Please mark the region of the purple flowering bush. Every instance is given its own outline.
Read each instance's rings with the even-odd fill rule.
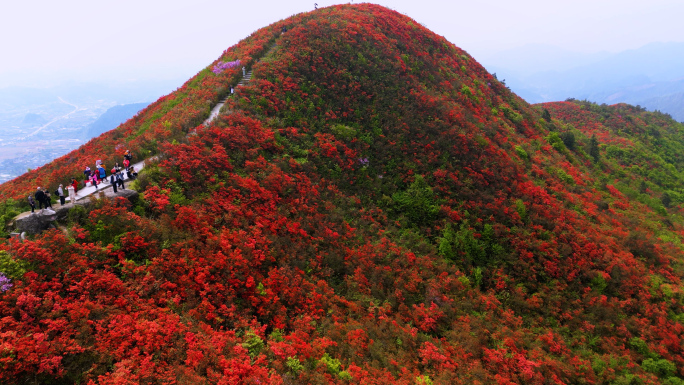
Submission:
[[[236,61],[226,62],[221,62],[215,65],[212,70],[215,74],[219,74],[225,70],[228,69],[236,67],[240,65],[240,60],[234,60]]]
[[[0,292],[4,292],[8,290],[12,287],[11,280],[2,273],[0,273]]]

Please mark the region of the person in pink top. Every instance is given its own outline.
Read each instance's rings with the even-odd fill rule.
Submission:
[[[98,188],[97,186],[98,182],[97,173],[93,173],[91,176],[91,183],[96,189]]]

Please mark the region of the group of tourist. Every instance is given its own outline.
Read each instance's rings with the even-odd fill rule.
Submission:
[[[108,181],[105,165],[98,159],[93,170],[88,165],[83,172],[84,176],[84,184],[86,187],[89,183],[97,189],[99,183],[110,183],[115,193],[118,193],[118,188],[125,189],[124,180],[124,172],[128,179],[136,179],[138,174],[133,166],[131,165],[132,157],[130,150],[126,150],[123,161],[123,167],[117,162],[111,170]],[[31,207],[31,213],[35,212],[36,204],[38,204],[39,209],[47,208],[51,208],[51,197],[50,192],[38,187],[36,193],[28,196],[28,201]],[[61,205],[65,205],[65,193],[62,183],[54,193],[59,197]],[[74,190],[74,195],[79,189],[79,183],[76,178],[72,178],[70,185]]]
[[[117,185],[123,189],[124,189],[124,171],[128,179],[135,179],[137,176],[135,169],[131,164],[132,156],[128,149],[124,155],[123,163],[123,167],[117,162],[110,172],[110,177],[108,181],[105,165],[99,160],[96,161],[95,171],[90,169],[87,165],[83,173],[85,178],[84,184],[87,186],[88,182],[97,189],[98,183],[110,183],[113,187],[115,192],[117,192]]]
[[[51,208],[51,199],[49,191],[43,191],[41,187],[37,187],[37,191],[32,195],[28,194],[28,200],[31,207],[31,212],[34,213],[36,206],[36,202],[39,206],[39,209],[47,208]]]

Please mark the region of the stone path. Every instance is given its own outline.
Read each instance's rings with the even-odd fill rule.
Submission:
[[[98,192],[108,189],[113,190],[110,182],[104,183],[100,182],[97,188],[93,186],[88,186],[80,188],[74,198],[67,195],[65,205],[77,202]],[[135,171],[139,173],[145,167],[145,160],[131,165],[134,167]],[[19,215],[13,219],[15,222],[32,214],[29,210]],[[56,210],[62,206],[58,203],[53,203],[53,209]],[[131,182],[124,172],[124,186],[127,182]],[[39,213],[42,210],[36,209],[35,213]],[[110,180],[108,176],[107,181]]]
[[[230,96],[223,99],[211,110],[210,115],[203,123],[203,125],[208,126],[212,121],[216,119],[220,113],[221,108],[224,106]],[[246,74],[240,81],[236,87],[246,85],[251,79],[252,73],[252,69],[246,73]]]
[[[101,190],[112,186],[109,182],[109,177],[108,175],[105,182],[100,182],[97,187],[93,186],[87,186],[79,189],[75,196],[75,201],[77,201],[93,194]],[[145,160],[134,164],[131,166],[134,167],[135,171],[139,173],[144,168],[145,164]],[[124,184],[129,180],[124,171]],[[66,199],[67,202],[71,202],[72,198],[68,196]]]

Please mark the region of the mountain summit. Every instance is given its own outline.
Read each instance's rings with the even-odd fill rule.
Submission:
[[[53,187],[99,159],[110,165],[128,148],[136,160],[149,159],[134,186],[143,197],[136,201],[97,199],[87,208],[74,207],[57,228],[22,241],[14,238],[0,244],[0,269],[5,275],[0,295],[0,377],[3,383],[131,383],[308,384],[328,383],[397,384],[467,384],[684,383],[682,276],[682,126],[664,115],[621,105],[608,107],[578,101],[529,106],[463,51],[406,16],[376,5],[339,5],[293,16],[253,33],[173,93],[158,100],[124,124],[50,164],[0,186],[2,196],[22,199],[38,185]],[[221,101],[218,118],[201,124]]]

